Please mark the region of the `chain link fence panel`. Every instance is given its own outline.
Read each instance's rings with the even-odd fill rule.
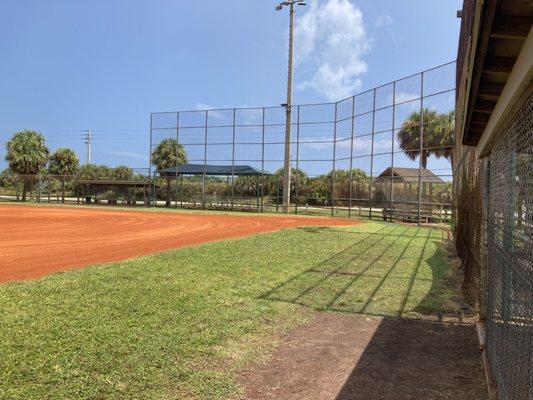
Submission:
[[[486,191],[488,200],[487,215],[487,228],[486,321],[487,351],[501,400],[533,399],[533,194],[533,98],[531,94],[514,117],[500,139],[491,150],[489,163],[490,171]]]
[[[291,172],[290,211],[296,213],[393,220],[420,223],[450,222],[452,212],[452,171],[455,92],[455,61],[386,84],[333,103],[293,105],[291,120]],[[266,211],[281,211],[286,117],[285,107],[261,107],[257,108],[235,108],[151,113],[150,126],[150,156],[152,160],[171,139],[179,143],[187,156],[187,163],[204,173],[194,175],[180,174],[175,168],[175,176],[170,176],[165,167],[154,164],[151,175],[163,175],[172,180],[171,204],[176,207]],[[217,176],[206,173],[212,166],[232,171],[240,167],[251,167],[259,172],[257,177],[243,177],[233,173]]]
[[[486,344],[487,354],[500,400],[528,400],[533,398],[533,171],[533,98],[531,94],[512,117],[488,156],[480,160],[476,148],[463,146],[460,142],[455,144],[454,181],[454,230],[457,252],[461,258],[465,276],[463,290],[468,301],[480,311],[480,316],[486,320]]]

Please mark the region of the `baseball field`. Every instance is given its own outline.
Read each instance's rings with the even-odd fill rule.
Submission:
[[[380,391],[385,399],[424,393],[435,393],[435,381],[446,398],[477,398],[477,355],[470,330],[443,324],[459,311],[446,242],[446,232],[440,229],[371,221],[296,216],[240,215],[228,213],[132,211],[99,208],[2,205],[0,209],[0,399],[172,399],[353,398],[335,396],[343,391],[356,364],[363,365],[373,344],[379,344],[369,367],[363,369],[369,380],[357,383],[354,391]],[[381,340],[379,332],[387,321],[404,321],[406,317],[420,321],[415,328],[393,327]],[[387,368],[405,356],[415,361],[392,377]],[[324,344],[347,346],[329,353]],[[418,332],[425,341],[408,336],[405,332]],[[456,386],[458,372],[464,377],[465,385]],[[321,398],[318,389],[331,394]]]
[[[4,261],[0,267],[0,283],[11,280],[37,278],[54,272],[83,267],[94,264],[121,260],[173,248],[219,240],[303,226],[332,226],[355,225],[360,222],[329,218],[274,217],[202,214],[177,214],[146,212],[25,206],[7,206],[0,206],[2,221],[0,251]]]

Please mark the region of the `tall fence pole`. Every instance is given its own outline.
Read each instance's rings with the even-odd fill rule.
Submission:
[[[177,208],[178,198],[178,178],[179,172],[178,174],[179,160],[179,146],[176,147],[176,152],[175,181],[175,192],[176,190],[175,199],[175,208]],[[179,120],[180,114],[178,111],[176,114],[176,140],[179,145]]]
[[[279,197],[280,199],[279,189],[280,177],[276,177],[276,212],[280,211],[279,210]]]
[[[352,200],[353,182],[353,158],[354,136],[355,114],[355,96],[352,96],[351,120],[351,130],[350,151],[349,174],[349,196],[348,215],[351,219]]]
[[[235,165],[235,151],[236,129],[236,110],[234,107],[233,111],[232,124],[232,167],[231,188],[231,210],[233,210],[234,206],[234,197]]]
[[[297,133],[296,146],[296,168],[299,173],[299,171],[299,162],[300,140],[300,105],[298,105],[297,108],[297,130],[296,135]],[[300,173],[295,175],[296,184],[295,191],[295,214],[299,213],[298,212],[299,195],[300,185],[300,177],[301,179]]]
[[[333,141],[332,164],[332,169],[331,200],[331,215],[334,216],[335,206],[335,185],[336,181],[335,177],[336,173],[336,153],[337,121],[337,111],[338,103],[336,102],[334,106],[334,118]]]
[[[184,178],[183,174],[181,174],[180,185],[180,204],[183,209],[184,195]]]
[[[206,184],[207,162],[207,153],[208,131],[208,110],[206,110],[205,113],[205,122],[204,143],[204,166],[202,178],[202,208],[205,209],[206,201],[205,188],[206,190]]]
[[[424,99],[424,72],[421,73],[420,94],[420,121],[419,154],[419,160],[418,183],[418,193],[417,216],[417,225],[420,226],[421,222],[421,212],[422,190],[422,173],[423,163],[422,163],[424,148],[423,144],[424,138],[424,111],[423,107]]]
[[[394,163],[395,141],[395,110],[396,104],[395,100],[396,90],[396,81],[393,82],[392,107],[392,118],[391,141],[391,169],[390,184],[390,188],[389,215],[389,219],[391,222],[393,217],[394,197]]]
[[[150,126],[149,147],[149,159],[148,174],[148,178],[151,182],[150,187],[150,193],[152,193],[152,188],[155,184],[154,180],[152,180],[152,173],[151,169],[152,167],[152,156],[153,136],[153,113],[151,113],[150,116]],[[154,187],[154,191],[155,193],[155,189]],[[151,196],[150,194],[149,199]]]
[[[373,96],[372,119],[372,124],[371,147],[371,151],[370,174],[370,178],[369,199],[369,219],[372,219],[373,194],[373,173],[374,151],[374,145],[375,129],[376,97],[376,90],[374,87],[373,92]]]
[[[156,171],[153,171],[153,175],[152,180],[153,183],[152,188],[153,186],[152,195],[152,199],[154,207],[158,206],[157,205],[157,196],[156,189],[157,191],[156,180]],[[95,195],[96,197],[96,194]]]
[[[265,114],[266,110],[263,106],[262,111],[262,138],[261,159],[261,212],[265,211],[264,210],[264,175],[265,153]]]

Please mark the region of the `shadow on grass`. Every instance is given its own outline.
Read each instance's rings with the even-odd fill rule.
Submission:
[[[356,230],[358,231],[321,227],[309,227],[299,228],[311,234],[340,234],[353,236],[353,242],[347,247],[265,292],[260,297],[264,299],[293,303],[319,310],[329,310],[350,313],[384,316],[419,318],[441,320],[443,315],[460,318],[459,314],[449,313],[454,293],[444,282],[450,270],[446,260],[447,253],[443,246],[441,230],[393,224],[384,224],[374,231]]]
[[[331,234],[333,238],[351,235],[350,245],[274,287],[261,296],[265,299],[293,303],[315,309],[378,316],[383,318],[352,318],[346,314],[320,313],[300,339],[290,341],[290,354],[294,354],[297,361],[284,367],[282,377],[274,379],[277,387],[287,387],[303,381],[307,384],[290,390],[309,394],[309,398],[328,398],[337,400],[450,399],[465,400],[483,399],[485,395],[476,334],[472,326],[462,322],[460,314],[446,313],[457,289],[446,282],[453,273],[447,259],[449,252],[445,249],[441,230],[384,223],[371,233],[360,227],[357,231],[334,228],[301,228],[312,234]],[[327,397],[323,397],[324,385],[330,391]],[[347,379],[334,382],[338,375]],[[290,381],[283,381],[284,375],[290,375]],[[276,364],[276,369],[287,360],[282,357],[283,362]]]

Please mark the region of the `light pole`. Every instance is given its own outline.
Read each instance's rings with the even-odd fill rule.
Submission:
[[[291,171],[291,118],[292,96],[293,61],[293,46],[294,14],[295,12],[294,5],[306,5],[306,1],[289,0],[291,1],[284,1],[277,5],[275,10],[280,11],[285,6],[289,6],[289,41],[288,64],[287,93],[287,98],[286,103],[280,104],[285,108],[286,114],[285,142],[284,159],[283,190],[283,212],[288,214],[290,205]]]

